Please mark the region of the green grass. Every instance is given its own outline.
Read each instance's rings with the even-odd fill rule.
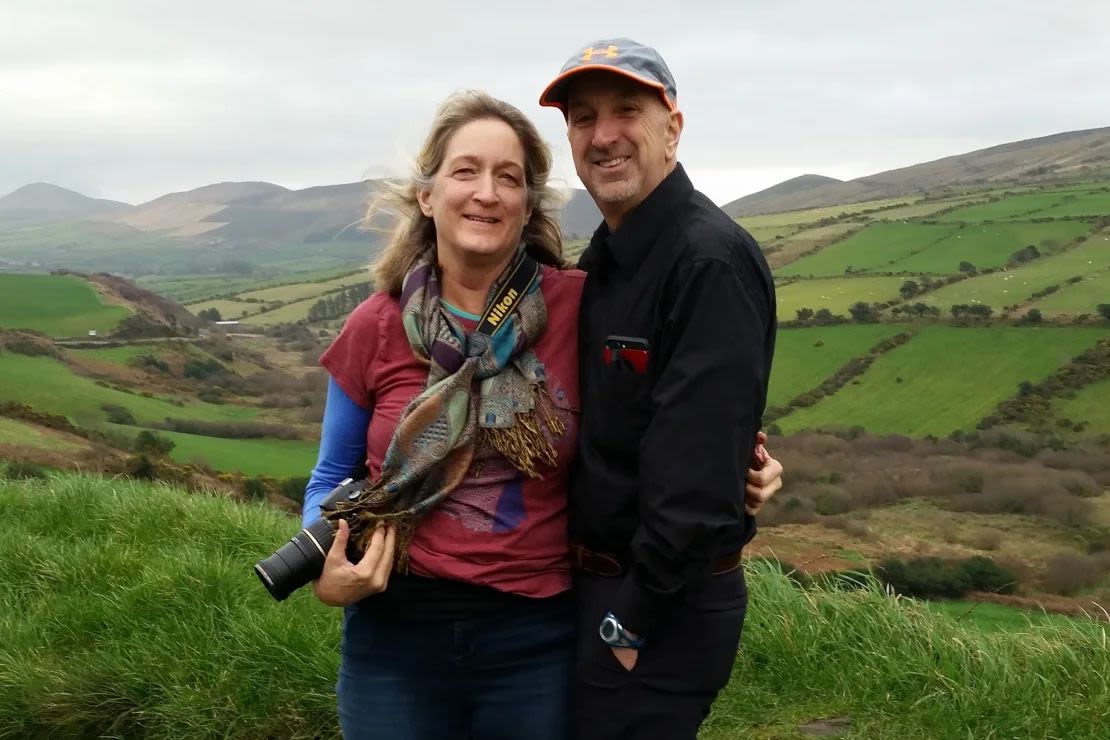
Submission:
[[[1106,269],[1108,259],[1108,233],[1095,233],[1085,242],[1062,253],[1038,259],[1021,267],[963,280],[925,295],[918,299],[926,304],[940,306],[945,312],[954,304],[980,303],[993,307],[996,313],[1005,306],[1022,303],[1034,293],[1054,284],[1060,285],[1062,290],[1067,279],[1074,276],[1089,274]]]
[[[1074,398],[1066,399],[1058,399],[1053,402],[1053,412],[1057,417],[1087,422],[1086,434],[1110,434],[1110,379],[1105,379],[1084,387],[1076,392]]]
[[[797,309],[805,307],[814,310],[826,307],[835,314],[847,316],[849,306],[860,301],[871,303],[882,302],[899,297],[899,288],[907,279],[903,277],[862,276],[808,280],[801,280],[776,289],[779,316],[785,320],[794,319]]]
[[[853,357],[864,354],[882,339],[897,333],[904,327],[888,324],[869,324],[826,327],[792,328],[780,330],[777,336],[775,357],[769,389],[768,406],[784,405],[797,396],[817,386]]]
[[[340,612],[318,604],[306,589],[280,604],[272,601],[251,572],[251,565],[283,543],[298,526],[295,518],[259,505],[244,505],[164,487],[62,474],[44,483],[0,483],[0,661],[0,737],[287,738],[338,738],[333,688],[338,667]],[[1110,654],[1102,626],[1076,623],[1016,635],[961,624],[916,602],[886,596],[874,583],[856,592],[801,591],[767,563],[749,563],[750,606],[733,678],[718,699],[701,739],[798,737],[797,723],[846,713],[854,719],[848,740],[899,738],[1100,738],[1110,719]]]
[[[1070,192],[1054,191],[1043,192],[1004,197],[995,202],[983,203],[956,210],[941,217],[946,221],[980,222],[990,220],[994,221],[1046,216],[1047,210],[1060,203],[1071,194]]]
[[[293,322],[307,318],[310,309],[320,298],[312,297],[307,299],[287,304],[271,311],[252,315],[247,322],[252,325],[263,326],[268,326],[280,323]]]
[[[199,315],[201,311],[215,308],[219,311],[221,320],[234,320],[241,319],[259,312],[266,304],[242,302],[232,299],[210,299],[196,303],[192,303],[187,306],[188,310],[195,315]]]
[[[40,427],[4,417],[0,417],[0,444],[64,452],[73,452],[83,450],[86,446],[51,432]]]
[[[969,261],[979,269],[1005,266],[1013,253],[1030,244],[1038,247],[1042,254],[1068,244],[1091,229],[1089,224],[1078,221],[1049,223],[1008,222],[969,226],[948,236],[925,250],[897,261],[889,268],[897,271],[948,274],[958,274],[961,261]]]
[[[934,326],[921,329],[909,342],[879,357],[859,379],[811,407],[800,409],[776,422],[787,434],[806,428],[860,425],[873,434],[943,435],[973,428],[977,421],[991,413],[999,402],[1015,394],[1022,379],[1037,382],[1105,335],[1105,330],[1090,328],[1024,328],[1020,327],[962,328]]]
[[[90,329],[105,334],[131,313],[125,307],[105,304],[96,291],[88,282],[72,275],[48,275],[0,274],[0,327],[32,329],[54,336],[85,336]]]
[[[1046,316],[1073,315],[1085,314],[1096,315],[1097,306],[1104,303],[1110,303],[1110,265],[1107,269],[1085,275],[1082,281],[1069,285],[1064,282],[1060,283],[1060,290],[1033,303],[1029,305],[1038,309]],[[1110,244],[1105,247],[1110,251]]]
[[[988,631],[1005,631],[1011,633],[1035,631],[1042,628],[1067,628],[1077,623],[1086,625],[1085,621],[1064,615],[1026,610],[988,602],[962,601],[930,601],[927,606],[933,611],[947,616],[957,621]]]
[[[92,425],[105,420],[105,413],[99,408],[102,403],[119,404],[129,410],[140,424],[161,421],[167,417],[195,420],[216,421],[251,421],[258,417],[258,409],[230,404],[209,404],[192,400],[180,407],[161,397],[150,398],[100,386],[90,379],[74,374],[63,364],[53,359],[0,353],[0,376],[5,380],[0,385],[0,401],[14,401],[28,404],[38,410],[65,415],[81,425]]]
[[[939,211],[951,208],[957,205],[984,198],[983,194],[974,194],[951,198],[915,203],[882,211],[871,215],[874,220],[889,221],[925,218],[931,216]],[[937,218],[945,218],[941,216]]]
[[[352,270],[322,269],[264,276],[198,275],[151,275],[137,278],[136,282],[144,287],[183,303],[194,303],[211,298],[283,285],[325,281],[341,277]]]
[[[1079,194],[1071,194],[1075,197],[1065,197],[1059,204],[1037,213],[1037,217],[1098,217],[1110,215],[1110,189],[1104,188],[1099,191],[1095,191]]]
[[[370,278],[369,270],[322,282],[307,282],[241,293],[237,295],[237,299],[242,300],[253,298],[266,302],[282,301],[287,303],[318,296],[356,284],[368,282]]]
[[[238,471],[250,476],[263,475],[280,477],[289,476],[308,476],[315,464],[319,443],[314,441],[265,439],[228,439],[158,430],[157,434],[171,439],[176,445],[171,453],[173,459],[186,463],[203,462],[219,471]]]
[[[738,222],[748,231],[762,230],[768,227],[784,227],[812,224],[827,218],[837,218],[866,211],[906,204],[914,202],[916,198],[896,198],[830,206],[770,214],[739,217]]]
[[[950,224],[937,225],[895,222],[878,222],[810,256],[801,259],[777,271],[779,276],[842,276],[849,267],[855,271],[898,271],[897,263],[914,252],[925,249],[955,232],[957,227]]]
[[[769,257],[769,262],[774,266],[780,266],[797,259],[803,254],[813,249],[826,247],[835,242],[845,237],[852,232],[863,228],[863,224],[852,222],[841,222],[822,226],[815,227],[799,231],[783,239],[766,241],[760,240],[761,246],[766,249],[776,248],[775,252]]]
[[[126,345],[115,347],[80,349],[67,349],[68,352],[77,357],[85,357],[116,364],[124,365],[134,358],[145,355],[160,356],[159,347],[149,345]]]

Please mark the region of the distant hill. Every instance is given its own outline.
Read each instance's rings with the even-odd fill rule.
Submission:
[[[589,238],[604,219],[589,193],[583,189],[573,188],[565,195],[566,201],[558,216],[563,234],[569,237]]]
[[[0,198],[0,220],[56,220],[60,218],[86,218],[113,212],[124,211],[133,207],[128,204],[111,200],[91,198],[71,190],[47,183],[34,183],[22,187],[7,195]]]
[[[1029,183],[1068,179],[1085,179],[1110,174],[1110,127],[1058,134],[1010,143],[867,176],[845,182],[835,181],[798,188],[797,181],[818,176],[803,176],[741,198],[724,206],[724,210],[734,217],[779,212],[880,199],[949,188],[985,186],[1013,183]]]

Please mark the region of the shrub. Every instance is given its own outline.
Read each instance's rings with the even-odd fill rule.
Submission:
[[[41,466],[33,463],[22,461],[13,461],[8,463],[3,469],[3,478],[10,480],[46,479],[48,477],[45,469]]]
[[[99,406],[106,414],[107,421],[111,423],[125,425],[134,425],[137,423],[133,414],[126,408],[120,405],[108,403],[104,403]]]
[[[171,440],[163,436],[154,433],[147,430],[143,430],[136,437],[131,448],[142,456],[163,457],[168,454],[175,447],[175,443]]]
[[[243,483],[243,492],[248,498],[258,501],[265,500],[268,493],[268,488],[264,481],[259,478],[247,478]]]
[[[1053,593],[1070,596],[1099,583],[1106,573],[1104,565],[1095,557],[1071,553],[1061,553],[1050,560],[1046,567],[1043,578],[1043,587]]]

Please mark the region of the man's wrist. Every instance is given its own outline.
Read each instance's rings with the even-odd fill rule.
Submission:
[[[618,619],[612,612],[608,612],[601,622],[599,629],[599,634],[603,642],[611,647],[618,648],[640,649],[645,644],[646,640],[625,629]]]

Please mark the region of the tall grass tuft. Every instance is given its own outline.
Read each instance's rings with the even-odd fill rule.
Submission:
[[[320,605],[306,588],[281,605],[273,601],[251,571],[251,566],[296,531],[297,521],[270,508],[237,504],[218,498],[188,494],[163,486],[62,474],[47,481],[0,484],[0,737],[311,738],[337,736],[333,690],[338,660],[339,612]]]
[[[306,589],[278,605],[251,574],[251,566],[296,530],[296,519],[260,504],[246,505],[160,486],[59,473],[45,480],[0,482],[0,738],[95,737],[118,738],[337,738],[333,689],[338,662],[339,612],[319,605]],[[988,632],[933,612],[917,602],[889,596],[868,579],[857,588],[802,590],[772,563],[751,562],[749,566],[751,598],[744,640],[732,681],[718,701],[702,736],[710,740],[738,737],[798,737],[797,724],[822,716],[850,715],[849,738],[1097,738],[1110,726],[1110,655],[1104,629],[1093,621],[1037,626],[1015,632]]]

